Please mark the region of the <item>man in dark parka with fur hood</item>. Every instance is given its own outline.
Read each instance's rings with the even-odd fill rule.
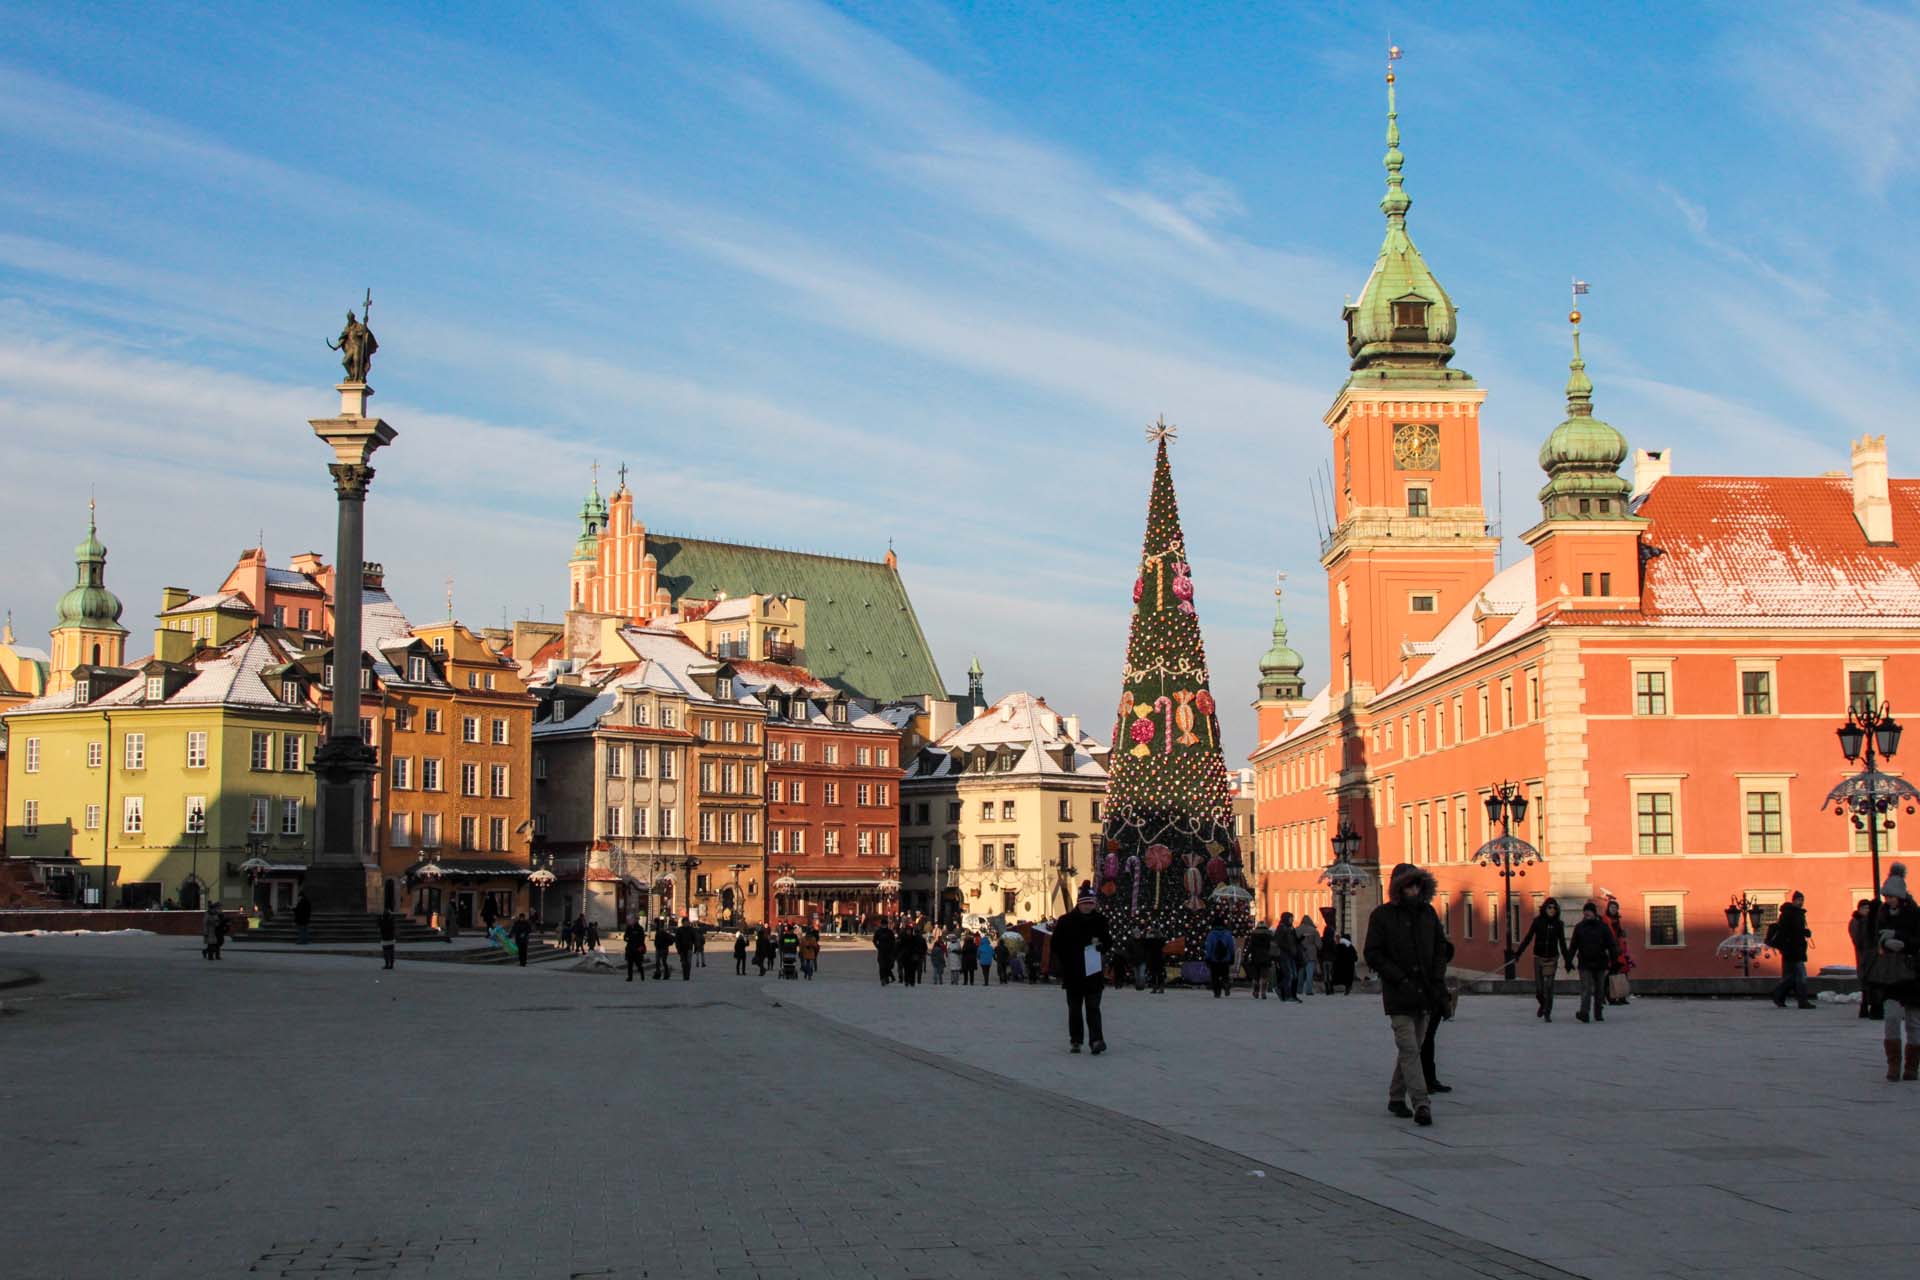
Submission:
[[[1381,980],[1384,1009],[1393,1030],[1397,1058],[1389,1087],[1388,1111],[1397,1116],[1414,1118],[1422,1126],[1433,1123],[1420,1050],[1429,1019],[1437,1016],[1445,993],[1447,944],[1441,922],[1432,905],[1437,888],[1435,877],[1411,863],[1401,863],[1391,873],[1387,900],[1371,913],[1363,951],[1367,965]]]

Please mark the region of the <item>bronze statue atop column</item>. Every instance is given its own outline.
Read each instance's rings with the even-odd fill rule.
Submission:
[[[369,289],[359,318],[349,309],[338,342],[328,341],[329,348],[341,352],[346,382],[366,383],[372,357],[378,351],[378,343],[367,322],[371,300]]]

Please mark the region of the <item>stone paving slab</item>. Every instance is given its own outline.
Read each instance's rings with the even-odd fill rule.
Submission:
[[[555,970],[415,965],[388,973],[373,963],[316,956],[249,954],[211,965],[175,948],[116,945],[33,951],[47,978],[0,1027],[0,1193],[9,1205],[8,1273],[39,1276],[722,1277],[1266,1276],[1294,1264],[1318,1276],[1553,1277],[1563,1272],[1089,1100],[1060,1097],[964,1060],[839,1026],[713,967],[690,982],[638,982]],[[0,941],[0,964],[23,948]]]
[[[1190,992],[1106,994],[1109,1052],[1099,1059],[1065,1053],[1064,1001],[1055,987],[885,987],[847,979],[764,985],[767,996],[1031,1087],[1104,1106],[1298,1174],[1497,1247],[1593,1278],[1765,1267],[1833,1276],[1836,1251],[1863,1245],[1912,1249],[1920,1240],[1920,1180],[1887,1177],[1887,1156],[1920,1143],[1920,1086],[1886,1084],[1877,1025],[1860,1020],[1851,1006],[1779,1010],[1761,1001],[1636,1000],[1600,1024],[1580,1025],[1563,1002],[1550,1026],[1534,1018],[1531,998],[1469,997],[1439,1035],[1440,1075],[1457,1090],[1436,1100],[1437,1125],[1422,1130],[1384,1113],[1391,1040],[1377,996],[1311,997],[1303,1005]]]

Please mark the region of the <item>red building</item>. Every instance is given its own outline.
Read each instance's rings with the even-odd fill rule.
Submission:
[[[1310,700],[1281,622],[1261,669],[1255,858],[1259,910],[1269,916],[1330,906],[1320,875],[1343,823],[1360,838],[1355,860],[1373,876],[1352,905],[1354,930],[1379,897],[1381,876],[1402,859],[1431,868],[1461,969],[1495,970],[1507,943],[1548,893],[1574,914],[1585,900],[1617,896],[1641,976],[1727,974],[1725,906],[1739,893],[1771,906],[1804,890],[1815,941],[1810,967],[1853,964],[1844,921],[1872,881],[1864,834],[1823,806],[1829,790],[1851,771],[1832,734],[1852,705],[1883,702],[1920,679],[1920,482],[1888,480],[1884,436],[1854,444],[1851,471],[1806,478],[1671,475],[1671,453],[1640,451],[1631,484],[1619,474],[1628,442],[1596,416],[1575,329],[1566,418],[1542,445],[1541,520],[1521,536],[1531,553],[1501,570],[1481,499],[1478,412],[1485,391],[1452,365],[1455,310],[1408,237],[1398,145],[1388,152],[1387,236],[1362,296],[1344,312],[1353,372],[1326,415],[1336,479],[1333,529],[1321,546],[1329,602],[1330,679]],[[1485,798],[1508,781],[1531,801],[1518,835],[1545,856],[1511,884],[1472,857],[1493,835]]]
[[[836,919],[851,921],[897,911],[899,890],[899,821],[897,788],[901,767],[901,730],[800,667],[738,660],[729,664],[738,688],[756,694],[766,706],[767,868],[774,919],[795,919],[828,926]]]

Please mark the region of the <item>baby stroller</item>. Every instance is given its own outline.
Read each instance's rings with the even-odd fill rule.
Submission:
[[[784,980],[798,980],[798,937],[791,932],[783,933],[779,941],[779,977]]]

